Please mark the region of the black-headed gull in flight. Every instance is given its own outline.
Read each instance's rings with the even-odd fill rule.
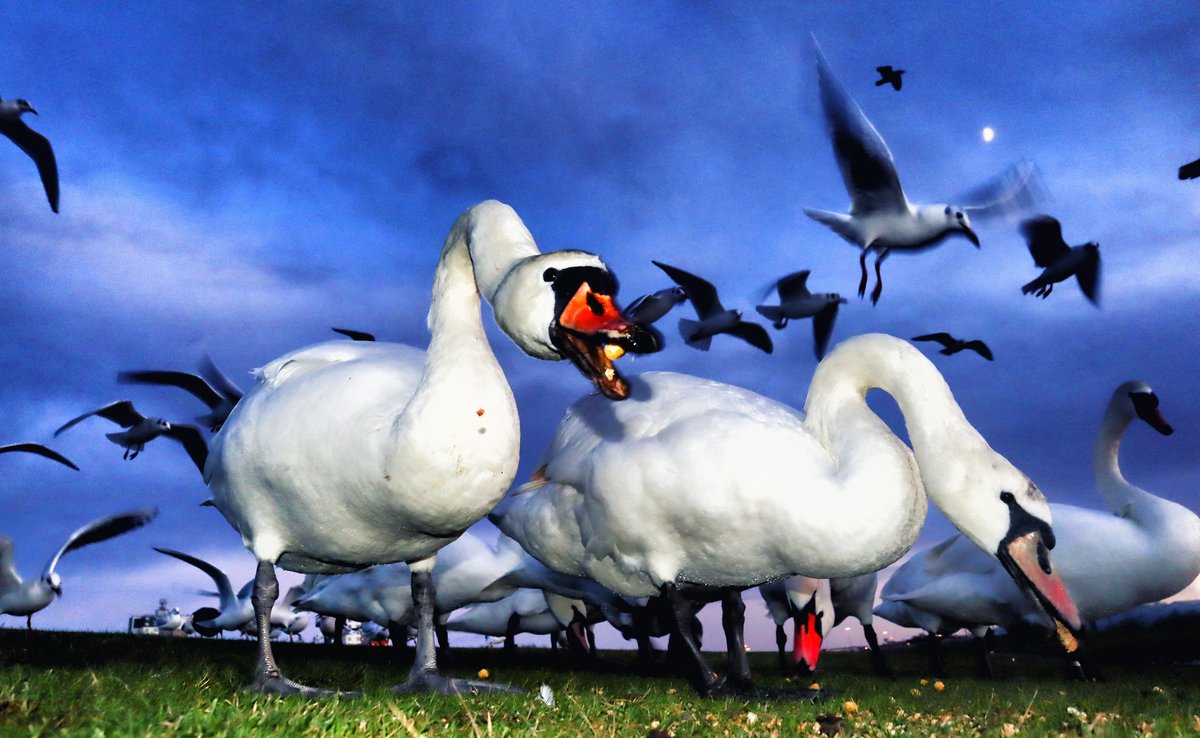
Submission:
[[[995,215],[1025,208],[1036,195],[1035,169],[1031,163],[1021,163],[970,196],[971,206],[910,203],[902,189],[892,155],[882,137],[834,76],[820,49],[816,46],[817,66],[822,106],[843,181],[852,201],[849,214],[807,208],[804,212],[862,250],[860,258],[861,276],[858,292],[860,298],[865,293],[867,281],[866,259],[868,252],[875,251],[876,285],[871,294],[872,304],[877,303],[882,289],[880,265],[891,251],[917,251],[935,246],[948,236],[962,235],[979,248],[979,239],[972,227],[970,215]]]
[[[941,344],[943,348],[938,351],[944,355],[952,355],[964,350],[973,350],[987,360],[992,361],[993,355],[989,347],[981,340],[964,340],[958,339],[945,332],[939,332],[913,337],[912,341],[933,341]]]
[[[25,452],[41,456],[55,461],[77,471],[79,470],[78,466],[65,457],[49,448],[41,444],[29,442],[22,442],[0,446],[0,454],[16,452]]]
[[[145,444],[160,436],[167,436],[183,445],[189,456],[200,471],[203,472],[208,453],[207,444],[198,428],[189,425],[173,424],[161,418],[144,416],[135,409],[130,400],[120,400],[83,414],[67,422],[54,432],[56,437],[67,429],[91,416],[98,416],[116,423],[128,430],[105,434],[109,440],[125,449],[124,459],[134,459],[144,448]]]
[[[221,569],[203,559],[170,548],[154,547],[154,550],[192,565],[209,576],[216,586],[219,599],[219,610],[214,611],[210,608],[202,608],[193,615],[193,627],[203,635],[214,635],[223,630],[240,630],[255,619],[251,597],[253,586],[253,579],[246,583],[239,591],[235,593],[228,577]]]
[[[1029,251],[1037,266],[1043,267],[1043,271],[1039,276],[1022,287],[1022,293],[1047,298],[1052,291],[1054,285],[1074,275],[1082,291],[1089,301],[1098,305],[1099,295],[1100,261],[1099,245],[1094,241],[1070,248],[1063,239],[1060,222],[1050,215],[1040,215],[1022,222],[1021,231],[1027,242]]]
[[[627,306],[626,313],[629,318],[642,325],[650,325],[663,317],[673,308],[687,299],[687,292],[681,286],[675,286],[641,296]]]
[[[760,314],[772,321],[776,329],[783,329],[791,319],[813,318],[814,346],[816,356],[819,360],[824,356],[831,334],[839,305],[846,303],[846,299],[835,293],[811,293],[807,287],[806,282],[811,270],[803,270],[788,275],[778,280],[774,286],[779,295],[780,305],[760,305],[755,308]]]
[[[772,341],[765,328],[756,323],[743,320],[741,310],[726,309],[721,303],[714,285],[697,276],[682,270],[656,261],[652,261],[683,289],[696,310],[699,321],[680,319],[679,326],[681,335],[689,346],[705,351],[709,349],[712,337],[723,333],[738,337],[769,354],[773,349]]]
[[[51,209],[57,214],[59,199],[59,186],[57,166],[53,150],[48,140],[25,124],[21,117],[26,112],[37,114],[36,110],[25,99],[5,100],[0,97],[0,133],[8,138],[33,160],[38,169]]]
[[[27,628],[32,629],[31,621],[32,615],[48,606],[56,597],[62,594],[61,576],[54,570],[60,558],[70,552],[94,543],[100,542],[144,526],[157,516],[157,509],[141,509],[101,518],[92,521],[73,532],[46,564],[40,577],[25,582],[16,571],[13,561],[13,544],[11,538],[0,534],[0,613],[26,617]]]
[[[244,393],[206,355],[200,366],[201,375],[181,371],[159,370],[122,371],[118,373],[118,382],[124,384],[146,384],[172,386],[185,390],[205,404],[211,412],[196,418],[214,433],[218,431]]]

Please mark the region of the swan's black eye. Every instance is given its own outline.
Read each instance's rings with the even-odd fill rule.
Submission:
[[[553,282],[557,278],[558,274],[558,270],[552,267],[546,269],[543,274],[543,280],[546,282]]]
[[[1007,504],[1011,504],[1015,502],[1015,496],[1011,492],[1005,491],[1000,494],[1001,501]]]

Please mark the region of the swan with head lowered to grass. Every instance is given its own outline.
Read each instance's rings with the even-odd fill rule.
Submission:
[[[965,417],[936,367],[910,344],[888,335],[870,334],[846,340],[817,366],[803,412],[737,387],[682,374],[650,373],[632,378],[629,400],[616,404],[585,396],[564,417],[535,480],[512,493],[493,512],[493,522],[549,567],[568,574],[590,577],[621,595],[634,596],[666,595],[684,613],[682,589],[694,584],[736,590],[795,574],[824,578],[853,576],[879,570],[900,558],[916,541],[926,514],[926,495],[975,543],[1002,561],[1016,579],[1072,630],[1080,625],[1078,614],[1051,565],[1048,549],[1054,545],[1048,505],[1037,485],[988,445]],[[874,387],[890,393],[903,413],[913,447],[911,451],[866,405],[866,393]],[[695,661],[694,687],[709,694],[720,686],[689,638]]]
[[[1071,598],[1075,601],[1084,620],[1089,622],[1174,595],[1200,576],[1200,517],[1180,504],[1156,496],[1127,482],[1117,464],[1121,440],[1134,419],[1140,419],[1164,436],[1174,432],[1159,410],[1159,399],[1150,386],[1142,381],[1129,381],[1118,386],[1110,397],[1093,450],[1092,463],[1096,486],[1106,501],[1107,511],[1060,504],[1051,504],[1059,545],[1054,554],[1055,565]],[[883,601],[875,612],[882,617],[908,624],[941,626],[942,631],[965,627],[980,635],[990,626],[1048,628],[1053,624],[1013,586],[994,561],[978,554],[973,546],[956,536],[912,558],[896,571],[882,591]]]
[[[304,573],[344,573],[391,561],[409,563],[417,631],[417,659],[401,691],[456,692],[496,687],[443,678],[438,672],[433,644],[434,593],[431,573],[437,552],[491,510],[511,484],[518,465],[519,427],[513,392],[487,341],[481,316],[480,293],[491,303],[498,326],[527,354],[544,360],[570,359],[597,387],[606,401],[625,398],[629,388],[612,363],[623,351],[648,352],[658,348],[652,335],[624,318],[614,303],[617,281],[598,256],[580,251],[540,253],[528,229],[510,206],[488,200],[465,211],[452,226],[437,266],[428,318],[431,340],[427,350],[383,342],[332,341],[292,352],[266,365],[214,438],[205,476],[217,506],[259,561],[253,600],[260,628],[257,673],[248,690],[273,693],[325,694],[283,678],[270,650],[267,619],[279,589],[273,566]]]

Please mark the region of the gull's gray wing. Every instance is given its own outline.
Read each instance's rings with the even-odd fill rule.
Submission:
[[[949,347],[957,343],[957,339],[945,332],[938,332],[914,337],[910,340],[917,341],[935,341],[946,347]]]
[[[200,363],[199,369],[203,377],[222,395],[235,404],[244,396],[243,391],[218,368],[210,357],[206,354]]]
[[[1052,216],[1046,215],[1039,215],[1021,222],[1021,232],[1027,242],[1029,251],[1037,266],[1045,268],[1051,265],[1063,256],[1069,253],[1070,249],[1063,239],[1060,222]]]
[[[11,140],[35,162],[49,203],[54,212],[58,213],[59,197],[59,183],[56,159],[50,143],[46,138],[32,129],[20,119],[0,123],[0,132]]]
[[[141,527],[152,521],[158,515],[158,509],[148,508],[131,511],[93,520],[74,532],[48,562],[43,572],[44,577],[51,574],[60,558],[68,552],[96,543],[101,542]]]
[[[1023,161],[1012,165],[1000,174],[961,196],[956,202],[974,220],[984,220],[1000,218],[1010,218],[1032,210],[1045,200],[1045,194],[1037,167],[1030,161]]]
[[[337,333],[341,334],[355,341],[363,341],[372,342],[376,340],[375,336],[370,333],[362,331],[334,327],[332,330]]]
[[[57,429],[53,435],[57,436],[67,429],[87,418],[94,415],[110,420],[126,428],[136,425],[146,419],[134,407],[130,400],[121,400],[92,411],[83,414],[69,421]]]
[[[197,375],[180,371],[158,370],[139,370],[137,371],[122,371],[118,373],[118,383],[127,384],[147,384],[172,386],[185,390],[199,399],[211,409],[215,409],[225,399],[201,377]]]
[[[1099,252],[1097,248],[1076,271],[1075,276],[1081,289],[1089,301],[1098,305],[1099,297],[1100,275],[1101,268]]]
[[[976,339],[964,343],[964,348],[973,350],[980,354],[984,358],[990,361],[994,360],[993,354],[988,346],[981,340]]]
[[[13,557],[13,544],[12,539],[4,535],[0,535],[0,594],[14,589],[20,586],[23,581],[15,569]]]
[[[202,559],[173,549],[154,547],[154,550],[185,562],[199,569],[208,575],[217,586],[222,610],[235,603],[236,598],[229,580],[226,574],[214,565]]]
[[[766,329],[760,324],[748,321],[742,321],[725,332],[745,340],[753,346],[769,354],[773,353],[773,343]]]
[[[724,311],[714,285],[699,277],[683,270],[655,261],[651,262],[664,271],[669,277],[683,288],[696,309],[699,317],[703,319]]]
[[[816,356],[819,361],[825,355],[839,307],[840,302],[832,302],[813,316],[814,348]]]
[[[835,153],[845,186],[852,199],[851,214],[856,215],[872,212],[907,212],[908,202],[900,184],[892,155],[882,137],[834,76],[820,48],[814,40],[817,60],[818,76],[822,106]]]
[[[806,282],[811,270],[801,270],[782,277],[776,282],[776,286],[781,302],[786,302],[791,298],[807,296],[811,294],[806,285]]]
[[[42,456],[49,459],[56,461],[77,471],[80,469],[67,458],[47,447],[41,444],[29,442],[18,443],[0,446],[0,453],[19,452],[26,452]]]

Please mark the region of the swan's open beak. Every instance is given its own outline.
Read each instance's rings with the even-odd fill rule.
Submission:
[[[793,645],[793,660],[795,664],[802,672],[806,669],[809,674],[816,672],[823,639],[820,628],[819,617],[816,611],[816,599],[815,595],[796,618]]]
[[[1081,616],[1058,574],[1053,571],[1047,546],[1040,531],[1034,530],[1009,539],[1002,543],[998,552],[998,558],[1021,588],[1030,593],[1054,621],[1059,637],[1068,652],[1074,651],[1077,646],[1075,635],[1081,632],[1083,627]]]
[[[625,399],[629,393],[629,384],[616,370],[614,361],[625,353],[653,353],[659,349],[659,341],[654,331],[628,320],[617,307],[611,295],[593,291],[587,282],[583,282],[551,326],[550,337],[556,349],[575,364],[585,376],[592,380],[604,395],[615,400]]]

